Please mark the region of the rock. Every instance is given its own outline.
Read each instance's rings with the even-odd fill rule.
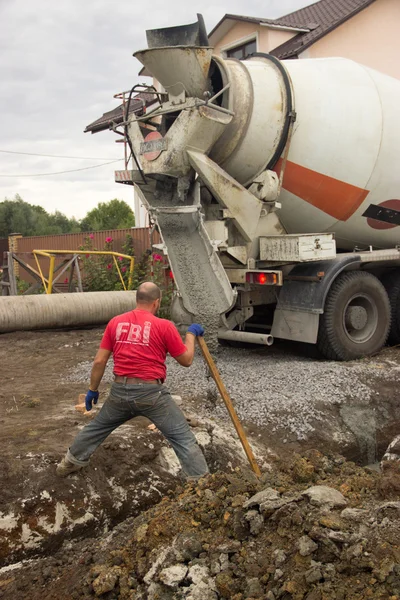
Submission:
[[[140,542],[144,540],[145,539],[148,528],[148,524],[146,523],[142,524],[136,529],[134,536],[134,539],[138,542]]]
[[[217,594],[215,590],[214,582],[212,579],[207,583],[202,582],[198,584],[190,586],[190,587],[186,595],[184,596],[186,600],[217,600],[218,598]]]
[[[266,600],[276,600],[276,596],[275,595],[272,591],[268,591],[265,597],[266,597]]]
[[[342,524],[340,520],[337,515],[329,513],[323,516],[319,519],[319,524],[326,528],[333,530],[338,531],[342,528]]]
[[[328,563],[323,566],[323,577],[325,581],[334,581],[335,579],[337,574],[335,566],[333,563]]]
[[[379,567],[373,570],[373,574],[376,579],[380,582],[383,583],[393,571],[395,567],[395,563],[394,563],[388,559],[384,559],[380,564]]]
[[[346,543],[351,543],[357,541],[358,538],[359,540],[359,536],[352,536],[352,534],[340,531],[332,531],[332,530],[327,533],[328,538],[334,542],[343,544]]]
[[[250,508],[256,506],[261,506],[265,502],[279,499],[280,495],[278,491],[272,488],[267,488],[257,493],[248,500],[243,504],[243,508]]]
[[[302,496],[308,498],[311,504],[317,506],[328,506],[333,508],[336,507],[344,507],[347,505],[347,501],[341,493],[335,489],[327,486],[312,486],[303,492]]]
[[[220,571],[224,571],[229,569],[230,567],[229,557],[228,554],[221,553],[219,559],[220,567]]]
[[[151,582],[145,594],[138,596],[134,596],[140,600],[172,600],[170,592],[166,590],[163,586],[155,582]]]
[[[368,515],[368,511],[362,509],[350,508],[345,508],[340,514],[341,518],[354,522],[360,522],[366,519]]]
[[[207,566],[197,564],[189,568],[188,575],[188,579],[192,581],[194,584],[198,584],[202,582],[207,582],[210,577],[210,572]]]
[[[301,537],[298,541],[298,550],[301,556],[307,556],[311,554],[318,549],[318,545],[312,540],[307,536],[306,535]]]
[[[118,581],[120,573],[120,568],[119,570],[117,566],[113,568],[104,570],[98,576],[92,583],[92,586],[96,596],[100,596],[114,589]]]
[[[233,554],[239,551],[240,551],[241,547],[242,546],[240,541],[236,540],[229,540],[224,543],[218,545],[215,549],[215,551],[226,554]]]
[[[400,461],[400,435],[397,435],[392,441],[389,445],[382,459],[381,465],[384,461]]]
[[[264,520],[262,515],[258,511],[254,510],[250,510],[245,514],[245,518],[248,522],[250,526],[250,533],[254,535],[258,535],[262,530],[264,526]]]
[[[275,566],[279,566],[283,564],[286,561],[287,557],[284,551],[280,549],[278,549],[273,552]]]
[[[167,586],[173,588],[177,587],[181,581],[185,578],[189,568],[182,564],[177,564],[163,569],[162,570],[159,575],[159,579]]]
[[[261,584],[258,579],[259,578],[251,578],[247,580],[247,585],[245,593],[245,598],[258,598],[262,596],[264,592],[264,590]]]
[[[158,551],[156,559],[152,562],[151,567],[143,577],[144,582],[148,585],[150,584],[158,571],[172,562],[171,558],[173,555],[170,547],[168,547]]]
[[[214,492],[211,489],[207,488],[204,491],[204,497],[209,501],[214,501],[216,496]]]
[[[241,509],[235,509],[232,526],[233,533],[236,540],[241,541],[245,540],[249,536],[250,532],[250,528],[249,524],[245,519],[245,512]]]
[[[216,587],[217,591],[222,598],[231,599],[239,590],[239,585],[238,581],[233,579],[232,575],[228,572],[224,572],[217,575],[215,579]]]
[[[349,562],[353,559],[355,558],[359,558],[362,554],[364,549],[362,544],[360,542],[349,547],[345,550],[344,555],[345,559]]]
[[[202,551],[202,544],[196,534],[190,533],[180,533],[175,539],[173,543],[173,547],[176,558],[179,562],[189,561],[197,557]]]
[[[273,514],[277,510],[287,504],[298,501],[299,497],[297,496],[285,497],[287,498],[281,497],[278,491],[272,488],[267,488],[251,497],[250,499],[243,504],[243,508],[250,508],[258,506],[261,513],[267,518]]]
[[[212,575],[215,575],[221,572],[221,564],[217,557],[213,557],[215,558],[211,558],[210,563],[210,571]]]
[[[314,479],[315,473],[314,465],[310,463],[306,458],[298,456],[295,461],[292,467],[293,480],[297,482],[310,482]]]
[[[384,518],[388,518],[390,520],[396,520],[400,519],[400,501],[392,501],[390,502],[386,502],[380,505],[376,510],[377,514],[378,522],[381,522]]]
[[[277,581],[281,579],[284,574],[284,572],[280,569],[279,568],[275,570],[274,576],[274,580]]]
[[[315,583],[321,580],[323,576],[319,565],[314,565],[308,570],[304,573],[305,581],[310,584]]]

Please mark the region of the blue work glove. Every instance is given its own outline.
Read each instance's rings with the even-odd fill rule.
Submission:
[[[99,396],[99,392],[97,391],[93,391],[89,389],[87,393],[85,398],[85,402],[86,410],[88,411],[92,410],[92,402],[94,402],[94,404],[97,404]]]
[[[190,333],[196,336],[203,336],[205,332],[203,327],[199,324],[195,324],[197,323],[190,325],[188,329],[188,333]]]

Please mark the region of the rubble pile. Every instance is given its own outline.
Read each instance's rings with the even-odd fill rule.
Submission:
[[[51,571],[55,577],[53,584],[42,579],[36,567],[36,582],[43,584],[41,589],[19,583],[19,598],[25,589],[31,599],[98,598],[106,600],[279,600],[329,600],[400,599],[400,462],[392,461],[382,473],[356,466],[338,455],[326,457],[316,451],[309,451],[303,456],[295,455],[291,460],[273,463],[270,471],[259,480],[250,472],[238,469],[231,473],[217,473],[172,492],[153,508],[119,527],[114,534],[85,546],[77,561],[82,571],[70,567],[74,560],[70,554],[63,569]],[[15,590],[12,584],[4,598],[15,597]]]

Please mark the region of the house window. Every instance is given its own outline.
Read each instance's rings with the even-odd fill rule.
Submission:
[[[230,49],[226,51],[228,57],[236,58],[237,59],[242,60],[251,54],[257,51],[257,46],[255,38],[254,40],[248,42],[239,46]]]

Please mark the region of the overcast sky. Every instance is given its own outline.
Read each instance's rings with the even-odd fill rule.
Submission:
[[[40,205],[50,212],[59,210],[70,216],[81,218],[100,201],[107,201],[115,197],[122,198],[133,205],[133,193],[130,187],[114,183],[114,168],[123,168],[123,161],[91,170],[43,177],[20,177],[27,174],[48,173],[81,168],[123,157],[122,145],[115,143],[116,135],[107,131],[92,135],[83,133],[85,126],[118,104],[112,94],[131,88],[138,81],[137,74],[141,66],[132,56],[133,51],[146,47],[145,30],[194,22],[197,11],[203,13],[209,32],[225,13],[274,18],[310,4],[310,0],[218,0],[212,4],[203,2],[197,5],[183,0],[142,2],[128,0],[0,0],[0,150],[45,154],[100,158],[105,160],[72,160],[18,155],[0,152],[0,201],[18,194],[27,202]],[[3,175],[18,175],[11,178]]]

